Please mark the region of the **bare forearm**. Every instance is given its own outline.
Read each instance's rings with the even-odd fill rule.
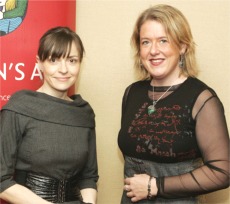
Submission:
[[[96,204],[97,195],[97,191],[95,189],[91,188],[89,188],[81,190],[81,192],[83,199],[84,202],[89,203]]]
[[[0,198],[10,203],[15,204],[49,204],[51,203],[47,201],[38,196],[34,193],[25,187],[17,184],[15,184],[4,191],[0,194]]]

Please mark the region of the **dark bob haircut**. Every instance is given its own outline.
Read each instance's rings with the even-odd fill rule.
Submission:
[[[85,52],[82,41],[78,35],[68,27],[54,27],[49,30],[40,38],[38,52],[37,54],[40,60],[44,62],[45,60],[50,58],[52,59],[64,57],[69,57],[69,56],[71,49],[72,42],[75,43],[76,47],[78,51],[80,63],[82,61],[84,52]]]

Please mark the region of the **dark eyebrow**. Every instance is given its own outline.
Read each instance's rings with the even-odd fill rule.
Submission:
[[[79,58],[79,56],[77,55],[71,55],[66,58],[73,58],[74,57]]]

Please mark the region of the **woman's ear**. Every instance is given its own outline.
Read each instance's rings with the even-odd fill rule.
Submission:
[[[43,68],[39,57],[40,56],[36,55],[36,59],[38,66],[39,70],[42,72],[43,72]]]
[[[180,55],[186,54],[185,53],[187,49],[187,45],[183,44],[182,43],[180,51]]]

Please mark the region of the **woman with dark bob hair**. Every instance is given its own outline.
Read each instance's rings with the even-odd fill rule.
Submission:
[[[40,39],[37,57],[37,62],[40,70],[43,76],[43,83],[37,91],[25,90],[18,91],[12,95],[8,103],[2,108],[0,116],[0,137],[1,185],[0,198],[12,204],[37,204],[60,203],[71,204],[96,203],[98,172],[96,152],[95,117],[94,113],[90,105],[78,93],[72,96],[68,96],[68,92],[75,83],[79,73],[84,52],[84,48],[81,40],[78,35],[67,27],[56,27],[47,31]]]
[[[135,67],[139,71],[141,80],[128,86],[123,97],[121,127],[118,138],[118,143],[125,160],[124,168],[125,180],[124,189],[121,204],[138,203],[143,204],[158,203],[193,204],[198,202],[198,196],[229,187],[229,137],[223,105],[214,90],[197,78],[198,71],[195,55],[195,45],[189,25],[183,14],[177,9],[168,5],[156,5],[142,12],[138,18],[133,31],[132,40],[135,51]]]

